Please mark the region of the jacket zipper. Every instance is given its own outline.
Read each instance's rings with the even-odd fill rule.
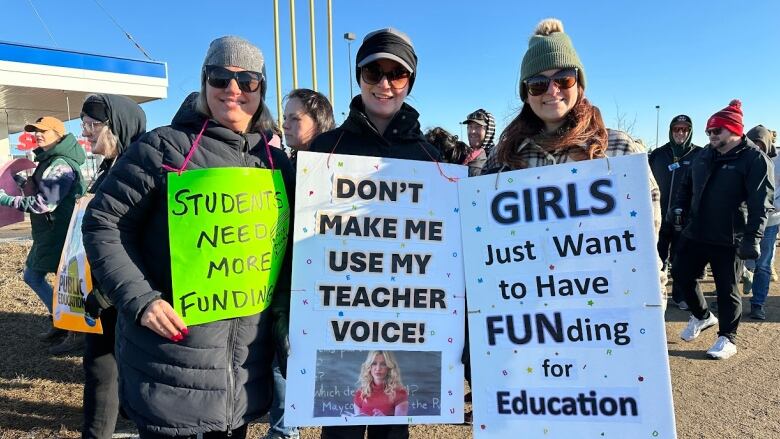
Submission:
[[[669,190],[669,196],[667,202],[667,211],[671,208],[672,202],[672,196],[674,192],[674,184],[676,169],[678,168],[675,168],[672,172]],[[674,162],[677,163],[677,161]]]
[[[227,410],[227,437],[232,437],[232,431],[233,401],[234,397],[233,358],[234,354],[235,344],[236,319],[232,319],[230,322],[229,338],[228,339],[227,361],[228,383],[226,408]]]
[[[247,137],[243,134],[241,136],[242,139],[240,147],[241,161],[242,165],[246,167],[248,163],[246,159],[246,151],[248,143]]]

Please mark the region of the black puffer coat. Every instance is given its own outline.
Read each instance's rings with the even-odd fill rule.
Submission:
[[[741,143],[725,154],[721,154],[708,145],[695,158],[679,189],[672,207],[682,209],[688,218],[688,223],[682,232],[686,238],[711,244],[734,247],[739,246],[742,239],[749,240],[757,245],[763,234],[769,211],[773,209],[774,183],[774,168],[767,156],[760,151],[753,142],[743,136]]]
[[[170,126],[158,128],[144,135],[121,156],[101,185],[101,189],[90,204],[83,222],[84,244],[94,275],[119,311],[116,353],[120,371],[120,394],[122,407],[141,429],[165,435],[191,435],[203,432],[231,430],[260,417],[267,411],[272,399],[272,380],[271,365],[274,352],[271,327],[273,316],[269,310],[257,315],[189,327],[189,336],[175,344],[139,324],[139,319],[148,304],[159,298],[171,302],[171,280],[167,217],[166,174],[162,165],[180,168],[206,118],[189,107],[179,111]],[[187,169],[223,167],[271,167],[264,139],[257,133],[239,134],[210,120]],[[289,198],[294,193],[292,168],[282,150],[271,147],[273,165],[283,173]],[[271,307],[289,309],[289,280],[279,278]],[[289,273],[289,251],[282,272]]]
[[[343,124],[337,128],[322,134],[315,138],[309,151],[350,155],[358,155],[424,161],[431,161],[440,160],[440,153],[435,147],[427,142],[420,129],[419,113],[412,107],[404,102],[382,135],[370,121],[365,113],[362,97],[358,95],[352,101],[350,105],[350,114]]]

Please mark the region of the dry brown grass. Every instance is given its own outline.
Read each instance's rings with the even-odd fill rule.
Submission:
[[[768,303],[769,320],[759,323],[744,318],[740,328],[739,353],[730,360],[722,362],[705,360],[704,352],[714,340],[710,333],[690,344],[679,342],[677,336],[687,320],[687,313],[674,309],[667,311],[667,331],[678,434],[680,438],[767,439],[780,437],[780,310],[780,300],[777,287],[774,283]],[[49,327],[45,311],[34,293],[22,282],[21,273],[28,246],[17,243],[0,243],[0,377],[0,439],[80,438],[82,388],[83,374],[80,357],[51,357],[46,352],[46,344],[37,340],[36,335]],[[466,426],[437,425],[411,427],[412,438],[432,438],[455,439],[471,437],[471,428]],[[249,438],[262,437],[268,427],[260,423],[251,426]],[[302,438],[310,439],[319,437],[319,428],[303,429]],[[712,283],[705,283],[705,292],[714,290]],[[131,429],[131,424],[122,422],[119,429]]]

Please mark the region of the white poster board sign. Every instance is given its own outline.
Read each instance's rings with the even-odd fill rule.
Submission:
[[[469,334],[473,380],[474,438],[656,438],[676,438],[667,351],[648,176],[647,155],[634,155],[521,170],[459,181],[468,301]]]
[[[285,424],[300,426],[447,423],[458,423],[463,421],[463,367],[461,357],[465,339],[465,300],[457,186],[454,179],[467,177],[467,167],[393,159],[302,152],[298,155],[290,325],[291,352],[288,361]]]

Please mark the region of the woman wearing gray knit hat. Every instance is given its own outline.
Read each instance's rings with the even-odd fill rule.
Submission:
[[[173,305],[171,248],[168,221],[168,186],[177,173],[194,169],[249,167],[281,170],[287,193],[292,193],[293,170],[284,152],[268,145],[268,138],[256,129],[267,110],[263,102],[266,85],[263,54],[257,47],[242,38],[227,36],[212,41],[201,69],[201,91],[188,97],[169,125],[153,130],[134,142],[116,163],[89,206],[83,222],[84,245],[93,273],[103,293],[117,309],[116,346],[121,407],[138,427],[140,438],[179,437],[245,437],[247,424],[265,414],[271,404],[273,345],[285,348],[290,279],[277,279],[270,308],[260,313],[187,327]],[[290,255],[288,247],[280,273],[289,273]],[[223,242],[240,248],[246,240],[228,241]],[[273,191],[275,187],[245,189],[249,191]],[[198,273],[193,263],[192,274]]]
[[[585,96],[586,76],[584,67],[568,35],[564,32],[563,25],[558,19],[541,20],[529,42],[528,49],[523,58],[521,68],[520,96],[524,104],[519,115],[514,118],[503,132],[489,162],[495,161],[499,167],[483,173],[529,168],[598,158],[618,156],[645,152],[627,133],[606,128],[599,109],[591,104]],[[660,228],[660,190],[650,173],[650,183],[656,234]],[[666,284],[666,275],[660,272],[661,263],[658,259],[661,286]]]

